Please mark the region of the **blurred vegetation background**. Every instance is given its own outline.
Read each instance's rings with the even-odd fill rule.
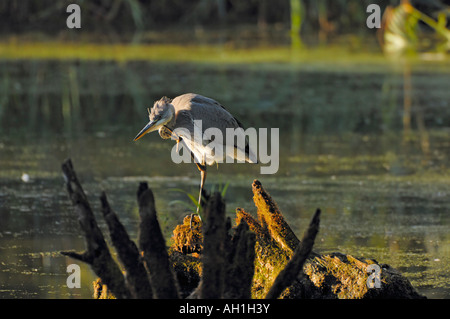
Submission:
[[[149,103],[164,95],[173,96],[189,91],[213,95],[250,125],[263,125],[270,118],[273,125],[293,127],[300,120],[304,131],[341,130],[334,123],[348,123],[342,130],[375,131],[404,127],[408,131],[411,125],[412,89],[420,96],[427,95],[427,100],[434,103],[429,87],[438,88],[438,100],[446,98],[446,81],[440,74],[433,74],[432,80],[411,80],[409,65],[400,70],[400,81],[390,74],[375,85],[381,93],[376,99],[367,99],[364,95],[373,92],[372,82],[379,77],[369,74],[387,69],[387,61],[381,52],[387,49],[402,54],[408,49],[417,50],[419,41],[428,50],[436,37],[445,45],[439,47],[440,56],[426,56],[442,62],[450,48],[450,34],[447,28],[450,0],[285,0],[281,1],[255,0],[242,1],[234,0],[77,0],[10,0],[0,2],[0,124],[0,132],[20,131],[23,135],[32,127],[38,136],[52,127],[57,133],[100,129],[102,122],[106,128],[112,122],[133,130]],[[341,71],[351,65],[355,72],[367,67],[368,91],[361,90],[361,80],[355,79],[354,104],[346,92],[348,82],[327,85],[328,72],[335,70]],[[384,21],[382,29],[370,29],[366,26],[367,6],[372,3],[379,4]],[[433,112],[419,112],[427,125],[442,127],[449,123],[449,110],[442,108],[437,117]],[[77,3],[81,8],[81,29],[70,29],[66,27],[67,5]],[[328,125],[322,116],[312,116],[316,106],[323,104],[322,111],[329,115],[341,110],[342,119],[330,116]],[[447,64],[427,64],[421,69],[429,72],[442,71]],[[326,103],[328,96],[319,90],[327,87],[334,98]],[[314,77],[313,70],[327,72],[325,77]],[[363,103],[365,107],[354,113],[352,108]],[[346,81],[353,81],[354,75],[348,74]],[[25,128],[18,124],[25,120],[28,124]],[[266,62],[278,64],[275,70]]]
[[[331,40],[338,35],[355,34],[361,36],[374,31],[364,27],[368,14],[365,10],[370,3],[377,3],[383,11],[387,6],[398,6],[402,0],[365,0],[359,1],[337,0],[286,0],[280,1],[258,0],[194,0],[190,1],[180,0],[63,0],[59,1],[47,0],[10,0],[0,2],[0,34],[5,37],[14,34],[29,34],[52,37],[57,36],[61,39],[73,40],[88,34],[92,37],[97,33],[96,41],[127,41],[130,34],[141,33],[142,37],[131,37],[135,41],[155,41],[151,33],[163,31],[184,31],[193,32],[204,40],[209,40],[202,32],[206,30],[230,30],[229,35],[217,34],[210,41],[226,41],[227,37],[238,36],[247,40],[251,40],[258,36],[273,35],[270,40],[285,43],[290,40],[289,29],[299,33],[308,41],[318,40],[323,41]],[[438,12],[448,10],[449,0],[411,0],[412,5],[420,11],[432,17],[437,17]],[[66,28],[65,20],[68,16],[66,9],[70,3],[78,3],[82,9],[82,28],[76,32]],[[158,41],[191,41],[192,38],[173,35],[162,39],[158,37]],[[245,26],[245,31],[236,33],[234,28]]]

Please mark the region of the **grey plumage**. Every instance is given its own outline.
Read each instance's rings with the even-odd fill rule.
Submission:
[[[218,102],[210,98],[200,95],[191,93],[187,93],[172,99],[164,97],[154,103],[153,107],[149,112],[149,117],[150,121],[133,140],[137,140],[147,133],[153,131],[158,130],[161,137],[165,139],[171,138],[184,145],[191,153],[201,173],[202,177],[200,189],[199,202],[200,204],[201,194],[206,176],[206,165],[211,165],[219,161],[223,161],[227,156],[242,162],[257,163],[257,159],[245,136],[242,124]],[[226,128],[234,129],[237,140],[244,141],[243,145],[235,142],[233,137],[233,147],[230,149],[225,146]],[[209,139],[203,139],[206,130],[211,129],[218,129],[222,134],[223,140]],[[220,150],[224,152],[211,154],[211,146],[216,150]],[[201,130],[195,128],[196,124],[201,123]],[[195,136],[194,132],[201,133],[201,136]]]

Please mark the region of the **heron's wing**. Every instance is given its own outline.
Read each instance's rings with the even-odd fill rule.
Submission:
[[[202,136],[207,128],[216,128],[222,132],[223,140],[223,145],[225,145],[226,139],[226,129],[229,128],[235,129],[235,134],[238,138],[245,138],[244,148],[233,140],[234,150],[224,148],[225,155],[240,161],[246,161],[252,163],[256,163],[257,159],[248,140],[243,131],[244,129],[241,123],[219,103],[213,99],[196,94],[188,93],[177,97],[171,102],[174,107],[176,115],[176,127],[183,127],[191,132],[191,138],[194,136],[195,120],[201,120],[201,128]],[[203,146],[211,142],[209,141],[202,141]],[[242,131],[236,129],[242,128]]]
[[[233,136],[227,137],[227,138],[232,138],[233,148],[225,147],[226,156],[235,159],[239,162],[258,163],[258,159],[253,150],[257,148],[257,137],[256,130],[247,130],[247,132],[242,128],[238,128],[234,130]]]
[[[203,131],[212,127],[217,128],[224,132],[227,127],[234,128],[243,126],[219,103],[210,98],[198,94],[188,93],[189,94],[184,94],[173,99],[172,104],[174,106],[176,114],[181,111],[186,110],[190,115],[192,120],[202,120],[202,127]],[[178,116],[176,125],[178,126]]]
[[[203,130],[195,123],[190,111],[185,109],[177,112],[176,117],[176,122],[174,130],[175,134],[181,138],[184,144],[189,150],[193,154],[194,160],[198,163],[211,165],[214,161],[211,156],[207,156],[208,152],[206,152],[205,146],[209,142],[203,140]]]

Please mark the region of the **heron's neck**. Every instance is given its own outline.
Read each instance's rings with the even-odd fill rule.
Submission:
[[[164,125],[171,130],[173,130],[175,128],[176,118],[175,114],[173,114],[171,120]]]

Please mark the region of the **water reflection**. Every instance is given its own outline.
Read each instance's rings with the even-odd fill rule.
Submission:
[[[138,182],[144,179],[154,191],[164,230],[169,238],[172,227],[183,217],[183,208],[169,204],[175,200],[187,200],[185,195],[168,189],[181,188],[196,194],[198,185],[198,171],[193,164],[174,165],[170,159],[171,143],[151,134],[136,143],[131,142],[134,135],[146,122],[146,108],[163,95],[173,97],[186,92],[195,92],[213,97],[221,102],[247,126],[280,128],[280,171],[275,175],[259,175],[259,167],[240,164],[220,166],[219,170],[210,169],[207,186],[231,181],[226,200],[229,215],[238,205],[254,212],[250,184],[257,177],[277,201],[297,234],[301,234],[313,211],[319,206],[324,212],[317,250],[338,251],[371,257],[400,269],[421,292],[431,297],[449,297],[449,215],[450,193],[449,170],[450,140],[449,135],[450,113],[447,84],[450,76],[447,72],[415,72],[414,65],[407,77],[411,90],[404,91],[405,74],[384,69],[359,71],[358,66],[338,71],[312,70],[302,66],[270,65],[227,66],[222,65],[134,62],[81,62],[23,61],[19,63],[0,63],[0,218],[0,297],[88,298],[92,295],[91,282],[94,276],[87,267],[83,267],[82,290],[68,289],[65,285],[67,264],[73,262],[59,255],[60,250],[83,250],[83,240],[62,184],[60,165],[65,158],[71,157],[96,211],[100,190],[106,190],[113,206],[132,235],[136,237],[138,217],[135,195]],[[22,181],[23,174],[29,174],[29,182]]]

